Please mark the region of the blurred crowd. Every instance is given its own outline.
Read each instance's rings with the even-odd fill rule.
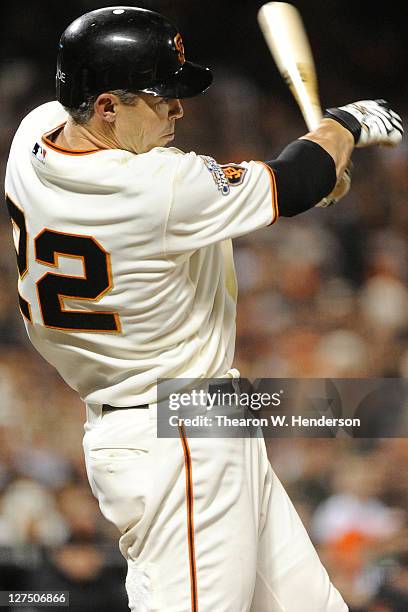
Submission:
[[[234,244],[239,290],[237,350],[235,365],[246,378],[277,377],[341,378],[408,377],[408,153],[405,141],[396,150],[355,151],[352,190],[345,200],[326,210],[316,209],[292,219],[280,219],[274,226],[237,239]],[[17,307],[16,266],[9,221],[3,209],[0,214],[0,241],[4,245],[0,265],[0,590],[46,589],[71,591],[71,608],[77,612],[125,611],[127,607],[123,584],[125,565],[116,549],[117,533],[101,516],[87,484],[81,445],[84,406],[77,396],[29,346]],[[275,439],[267,441],[271,462],[290,494],[332,578],[345,597],[352,612],[403,612],[408,610],[408,441],[401,438],[354,439],[342,437],[335,439]],[[214,87],[204,96],[185,103],[185,118],[180,122],[176,147],[212,155],[220,162],[275,158],[286,144],[306,132],[298,111],[288,100],[265,90],[237,70],[219,64]],[[52,90],[38,87],[39,69],[31,59],[20,59],[0,66],[0,91],[3,103],[0,130],[0,169],[3,176],[11,137],[25,112],[52,97]],[[335,88],[334,80],[325,82],[328,93]],[[406,118],[408,108],[396,108]],[[350,88],[350,102],[356,96]]]

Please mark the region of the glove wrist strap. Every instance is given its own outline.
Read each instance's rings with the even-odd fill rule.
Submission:
[[[330,108],[325,111],[323,117],[333,119],[340,123],[344,127],[350,131],[354,138],[355,144],[357,144],[360,138],[361,132],[361,124],[356,117],[355,117],[350,113],[339,108]]]

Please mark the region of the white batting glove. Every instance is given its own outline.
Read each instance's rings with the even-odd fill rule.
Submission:
[[[335,108],[326,109],[324,117],[336,120],[350,131],[354,137],[356,147],[364,147],[372,145],[382,145],[395,146],[401,141],[403,133],[402,122],[401,118],[397,113],[390,109],[388,103],[384,100],[363,100]]]

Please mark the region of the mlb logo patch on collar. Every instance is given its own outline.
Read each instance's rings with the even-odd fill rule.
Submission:
[[[47,151],[36,142],[32,150],[32,154],[40,161],[45,164],[45,159],[47,152]]]

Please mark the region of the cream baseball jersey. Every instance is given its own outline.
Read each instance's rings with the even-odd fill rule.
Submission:
[[[156,402],[156,379],[172,377],[196,378],[223,376],[232,365],[235,337],[236,284],[232,258],[231,239],[273,223],[279,215],[273,171],[259,161],[221,166],[209,157],[183,152],[175,148],[155,148],[147,153],[137,155],[120,149],[65,150],[52,142],[68,117],[59,102],[49,102],[35,109],[23,120],[14,137],[6,170],[6,200],[12,221],[19,273],[19,301],[29,338],[38,351],[87,402],[125,406]]]

